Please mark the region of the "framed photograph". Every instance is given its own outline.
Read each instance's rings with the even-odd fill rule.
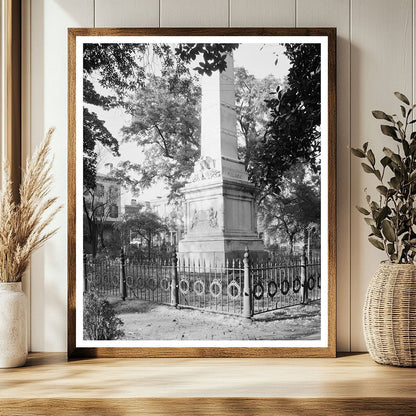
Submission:
[[[336,159],[336,29],[301,29],[69,29],[68,98],[69,102],[68,209],[68,356],[78,357],[335,357],[336,217],[335,209]]]

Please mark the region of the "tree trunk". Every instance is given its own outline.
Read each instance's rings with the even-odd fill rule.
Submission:
[[[90,236],[91,242],[92,254],[93,258],[95,258],[97,254],[98,238],[96,226],[97,225],[93,222],[91,222],[90,229]]]
[[[99,232],[101,244],[101,248],[105,249],[104,233],[104,226],[101,224]]]

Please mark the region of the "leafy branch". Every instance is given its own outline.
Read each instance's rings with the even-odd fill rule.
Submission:
[[[395,96],[404,104],[400,104],[401,117],[395,114],[391,115],[377,109],[371,113],[376,119],[385,121],[390,124],[382,124],[380,127],[383,134],[391,138],[398,150],[395,151],[388,147],[383,148],[384,156],[377,162],[372,150],[368,148],[368,142],[363,144],[362,148],[351,148],[352,155],[365,160],[361,164],[364,172],[376,176],[380,184],[376,188],[379,194],[378,202],[374,200],[366,193],[367,208],[357,206],[358,211],[365,216],[364,221],[372,228],[368,239],[370,243],[379,249],[385,251],[390,261],[394,263],[414,263],[416,252],[416,227],[415,222],[416,210],[414,206],[416,191],[415,183],[416,179],[416,132],[409,132],[411,126],[416,120],[411,118],[416,105],[411,106],[407,96],[395,91]]]

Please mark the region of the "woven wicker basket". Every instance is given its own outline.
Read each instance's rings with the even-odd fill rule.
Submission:
[[[364,308],[363,319],[365,340],[369,352],[374,361],[383,364],[408,367],[416,367],[416,265],[394,264],[385,262],[381,263],[368,288]]]

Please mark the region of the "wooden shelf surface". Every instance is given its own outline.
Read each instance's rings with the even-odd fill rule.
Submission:
[[[87,359],[67,362],[65,353],[31,353],[26,367],[0,370],[0,415],[31,414],[69,414],[125,414],[232,415],[236,414],[275,415],[292,415],[296,414],[315,415],[338,414],[387,415],[391,414],[416,415],[416,369],[385,366],[374,363],[367,354],[344,355],[334,359],[290,359],[163,359]]]

